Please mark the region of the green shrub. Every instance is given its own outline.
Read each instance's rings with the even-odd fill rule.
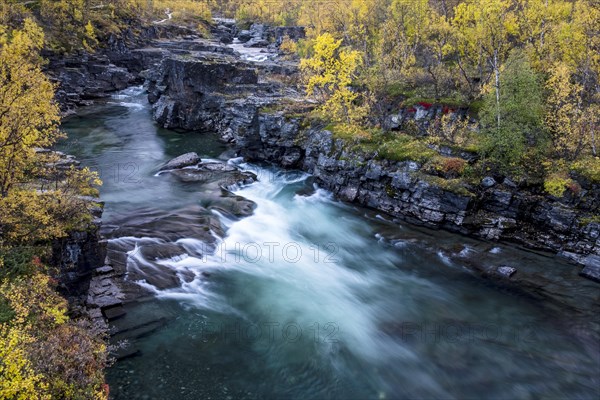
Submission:
[[[572,169],[580,174],[594,183],[600,183],[600,157],[589,157],[573,163]]]
[[[548,176],[544,182],[544,190],[549,194],[553,196],[558,198],[562,197],[567,189],[573,182],[571,179],[562,174],[552,174]]]
[[[13,319],[15,315],[14,311],[7,300],[3,297],[0,297],[0,324],[2,324],[8,322]]]
[[[428,147],[424,142],[404,134],[400,134],[392,140],[382,144],[379,148],[381,157],[396,161],[414,161],[424,163],[434,157],[437,153]]]
[[[580,218],[579,224],[581,225],[579,226],[584,226],[588,225],[592,223],[596,223],[600,224],[600,217],[599,215],[595,215],[593,216]]]
[[[390,97],[397,97],[410,95],[410,94],[407,87],[405,83],[401,82],[394,82],[386,85],[385,86],[384,90],[386,95]]]
[[[13,279],[19,276],[23,276],[30,275],[41,268],[40,254],[43,254],[48,250],[42,247],[23,246],[19,247],[10,247],[0,248],[0,280],[7,278]]]
[[[380,129],[370,128],[354,124],[342,123],[334,123],[327,125],[325,129],[331,131],[335,139],[341,139],[352,142],[371,142],[375,136],[380,135]]]
[[[470,191],[467,187],[465,183],[462,179],[446,179],[441,177],[419,173],[420,177],[431,184],[439,187],[444,190],[463,196],[475,197],[475,194]]]

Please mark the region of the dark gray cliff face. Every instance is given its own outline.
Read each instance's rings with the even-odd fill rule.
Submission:
[[[258,81],[258,76],[255,70],[241,64],[233,63],[227,60],[207,59],[203,63],[197,60],[177,59],[168,58],[163,60],[156,75],[150,77],[149,92],[149,101],[154,104],[153,110],[155,119],[158,123],[168,128],[215,130],[218,125],[222,108],[228,106],[227,97],[244,90],[245,85],[256,85]],[[163,95],[167,90],[169,95]]]
[[[197,38],[195,32],[184,27],[170,26],[152,26],[127,29],[119,36],[110,36],[107,41],[96,53],[83,52],[70,55],[57,54],[50,51],[44,51],[42,56],[49,61],[45,69],[52,80],[58,83],[56,99],[64,113],[71,113],[79,106],[89,105],[96,99],[107,97],[113,92],[124,89],[135,84],[141,84],[144,80],[139,76],[140,72],[159,62],[168,52],[154,46],[159,39],[166,39],[190,34],[190,39]]]
[[[58,268],[59,272],[57,278],[59,282],[59,290],[68,298],[72,301],[84,301],[87,296],[90,282],[95,269],[103,265],[106,254],[105,242],[103,241],[99,232],[100,224],[101,211],[98,211],[95,216],[96,220],[88,229],[80,231],[73,231],[69,233],[68,237],[53,241],[53,260],[52,264]]]
[[[509,179],[499,182],[490,177],[471,193],[441,186],[421,170],[422,166],[415,162],[397,162],[379,159],[374,155],[348,149],[341,140],[335,140],[329,131],[302,127],[302,117],[289,117],[283,112],[265,110],[263,106],[298,101],[298,96],[273,96],[275,85],[256,82],[256,77],[245,64],[233,64],[226,61],[166,59],[151,80],[150,100],[155,102],[155,118],[166,127],[214,130],[225,140],[234,144],[240,155],[252,160],[268,161],[285,167],[302,169],[314,175],[319,185],[331,191],[343,200],[373,208],[410,222],[450,230],[491,240],[511,241],[529,248],[559,252],[583,264],[588,254],[600,254],[600,225],[596,223],[582,224],[582,216],[599,212],[600,187],[582,182],[583,191],[577,199],[557,199],[518,188]],[[427,119],[427,112],[403,115],[403,119],[412,118],[418,122]],[[258,71],[259,82],[264,82],[259,66]],[[431,108],[428,113],[434,115],[437,109]]]
[[[317,129],[294,133],[280,127],[297,127],[298,123],[287,120],[284,116],[262,115],[260,131],[269,134],[260,136],[262,147],[255,144],[254,148],[260,148],[253,156],[286,166],[300,167],[315,176],[322,186],[338,195],[342,200],[359,203],[413,223],[442,228],[491,240],[501,240],[514,242],[529,248],[558,252],[582,262],[576,255],[600,254],[600,223],[582,223],[583,216],[598,212],[600,203],[600,188],[596,185],[585,185],[580,197],[586,200],[574,199],[560,200],[516,188],[509,180],[486,188],[482,184],[472,195],[442,188],[420,171],[421,167],[417,162],[396,162],[378,159],[372,154],[346,150],[342,141],[334,139],[330,132]],[[295,154],[293,163],[289,163],[289,153]]]
[[[51,264],[54,268],[53,275],[59,283],[58,289],[69,301],[73,305],[83,305],[86,299],[93,272],[104,263],[106,254],[106,245],[100,233],[102,213],[104,205],[97,197],[81,196],[82,204],[86,209],[90,222],[68,232],[66,237],[53,240],[52,245],[52,257]],[[79,168],[79,163],[74,157],[60,152],[55,152],[61,157],[55,164],[59,174],[72,167]]]
[[[282,103],[302,99],[296,91],[279,81],[265,78],[272,74],[294,75],[297,71],[293,66],[268,62],[258,64],[247,61],[242,61],[224,51],[210,53],[204,49],[200,51],[193,51],[183,56],[174,56],[166,58],[154,69],[148,73],[146,85],[149,93],[148,97],[153,106],[154,119],[165,128],[218,132],[224,141],[235,143],[243,156],[254,157],[254,153],[262,150],[273,151],[262,144],[264,140],[268,141],[271,133],[261,131],[266,125],[260,121],[261,115],[260,110],[266,107],[278,106]],[[288,138],[294,138],[298,131],[296,124],[290,128],[278,127],[289,133]]]

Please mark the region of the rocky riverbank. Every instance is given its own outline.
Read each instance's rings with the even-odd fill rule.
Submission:
[[[580,179],[581,192],[575,197],[557,199],[530,188],[520,187],[505,177],[489,176],[467,190],[427,173],[420,163],[412,161],[398,162],[379,158],[378,154],[353,147],[322,126],[311,124],[305,116],[313,106],[294,85],[290,84],[297,72],[296,63],[280,58],[277,46],[283,36],[302,37],[301,29],[285,32],[259,26],[240,32],[231,21],[220,21],[213,29],[213,39],[204,39],[194,32],[180,27],[153,27],[140,36],[113,40],[105,51],[61,61],[50,59],[49,72],[62,84],[57,97],[67,112],[130,85],[145,81],[156,122],[167,128],[216,133],[233,147],[237,154],[249,160],[270,162],[286,168],[301,169],[314,175],[318,185],[329,190],[341,199],[383,212],[391,218],[438,229],[443,229],[491,241],[502,241],[531,249],[559,254],[579,265],[575,267],[587,278],[600,280],[600,224],[588,221],[589,215],[598,215],[600,203],[600,187]],[[123,299],[140,289],[129,287],[126,280],[128,252],[137,247],[146,248],[143,259],[177,256],[183,250],[172,244],[177,238],[165,238],[159,244],[115,239],[128,234],[106,226],[104,232],[109,236],[107,261],[99,264],[91,281],[88,302],[94,315],[112,320],[123,314]],[[473,260],[468,263],[476,271],[541,292],[556,283],[544,270],[544,279],[535,279],[536,272],[519,270],[519,266],[503,265],[482,265]],[[240,171],[195,163],[192,169],[175,169],[165,172],[170,178],[205,185],[245,177],[228,177]],[[439,107],[417,107],[413,110],[390,110],[385,123],[391,129],[398,129],[408,120],[422,125],[444,110]],[[138,278],[154,277],[153,283],[162,288],[185,282],[185,274],[173,275],[173,271],[163,271],[152,263],[152,274],[140,269]],[[237,210],[243,214],[252,211],[252,205],[226,196],[218,196],[215,205],[220,210]],[[199,210],[183,210],[162,222],[180,224]],[[440,148],[439,153],[469,160],[470,154],[454,154],[448,149]],[[200,225],[217,229],[210,217]],[[198,237],[210,244],[210,239],[200,232]]]
[[[478,184],[467,188],[426,172],[420,163],[412,161],[399,162],[383,159],[375,153],[357,149],[322,127],[309,125],[302,112],[311,107],[294,88],[282,82],[273,65],[284,67],[280,72],[288,76],[294,73],[293,64],[278,62],[276,57],[267,63],[244,61],[240,54],[226,54],[222,51],[214,54],[192,52],[165,58],[148,76],[149,99],[154,105],[155,120],[168,128],[215,131],[238,150],[239,154],[251,160],[272,162],[287,168],[299,168],[314,175],[319,185],[333,192],[344,201],[353,202],[382,211],[396,218],[430,227],[446,229],[488,240],[508,242],[531,249],[556,253],[586,267],[583,275],[597,280],[600,267],[600,224],[589,220],[590,215],[598,215],[600,207],[600,187],[582,178],[577,180],[581,188],[579,194],[560,199],[550,196],[535,188],[520,187],[507,177],[487,176]],[[389,128],[398,128],[409,120],[418,124],[427,123],[443,110],[432,107],[421,107],[417,105],[415,110],[393,110],[386,119]],[[459,157],[471,162],[469,154],[452,154],[450,149],[440,148],[439,155]]]

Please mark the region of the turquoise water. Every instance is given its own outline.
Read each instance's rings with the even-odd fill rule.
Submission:
[[[569,279],[577,279],[570,266],[554,259],[453,235],[389,223],[384,216],[337,202],[325,191],[316,188],[307,174],[233,161],[229,163],[258,174],[258,182],[235,191],[258,204],[253,216],[236,221],[214,212],[227,232],[216,240],[216,250],[203,256],[177,257],[163,261],[164,267],[187,271],[193,278],[182,280],[181,287],[162,290],[145,285],[153,294],[128,305],[126,317],[114,323],[124,329],[158,321],[156,328],[129,338],[139,355],[117,362],[107,373],[113,399],[409,399],[470,398],[477,399],[598,398],[600,381],[599,337],[570,312],[496,285],[470,272],[461,262],[447,256],[450,248],[482,262],[509,263],[520,269],[551,268]],[[125,213],[135,218],[136,210],[151,208],[164,212],[202,203],[203,193],[197,187],[156,176],[157,168],[168,159],[193,150],[205,157],[217,158],[226,148],[209,134],[194,133],[182,134],[157,128],[152,122],[142,89],[132,87],[104,104],[91,107],[64,123],[70,138],[60,146],[93,168],[100,169],[105,183],[100,194],[106,203],[105,224],[109,225]],[[177,241],[191,248],[204,246],[199,241],[186,237]],[[576,281],[587,293],[594,290],[593,283]]]

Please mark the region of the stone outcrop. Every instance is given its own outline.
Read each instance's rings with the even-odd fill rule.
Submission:
[[[226,58],[222,59],[217,57],[212,58],[206,57],[200,62],[196,59],[182,58],[165,58],[156,74],[150,76],[149,92],[149,99],[154,105],[154,116],[157,122],[167,128],[176,128],[206,130],[216,130],[220,117],[220,111],[227,102],[227,97],[241,92],[249,85],[254,85],[258,83],[258,77],[255,70],[245,65]],[[164,95],[165,90],[169,90],[169,95]]]
[[[581,273],[581,275],[587,278],[595,281],[600,283],[600,256],[596,255],[588,255],[584,260],[585,266]]]
[[[342,200],[359,203],[365,206],[383,211],[395,217],[434,228],[442,228],[491,240],[509,241],[533,249],[579,255],[575,261],[583,263],[583,258],[590,254],[600,255],[600,224],[592,222],[586,224],[586,217],[600,211],[600,189],[598,185],[582,182],[582,191],[577,199],[559,199],[517,187],[508,178],[489,186],[488,178],[478,186],[467,189],[461,186],[445,187],[446,181],[422,172],[422,166],[415,162],[395,162],[379,158],[375,155],[351,149],[341,140],[335,140],[331,132],[320,129],[299,130],[301,122],[281,115],[259,115],[260,145],[254,143],[251,147],[257,151],[239,150],[251,159],[266,160],[283,166],[300,168],[314,175],[321,186],[337,194]]]
[[[290,99],[300,97],[294,90],[280,81],[265,78],[271,74],[294,75],[297,71],[296,67],[288,64],[266,63],[258,63],[240,60],[237,56],[222,52],[209,52],[201,50],[165,58],[157,67],[147,74],[148,99],[153,105],[154,119],[165,128],[219,132],[243,146],[245,143],[250,144],[259,137],[249,137],[250,132],[256,132],[259,126],[256,109],[279,104]]]
[[[173,159],[169,161],[163,166],[160,169],[161,171],[168,170],[184,168],[185,167],[197,165],[201,160],[197,153],[193,152],[189,152],[191,153],[186,153]]]
[[[102,240],[99,232],[101,224],[102,206],[89,206],[93,222],[84,230],[71,231],[67,237],[55,240],[52,246],[53,251],[52,264],[59,269],[56,277],[59,283],[59,290],[72,301],[81,303],[85,299],[94,270],[103,264],[106,252],[105,244]],[[89,198],[90,203],[98,204],[96,199]]]
[[[41,55],[49,61],[45,68],[51,79],[58,83],[56,98],[65,114],[72,113],[77,107],[91,104],[94,100],[106,97],[114,92],[144,82],[139,73],[161,60],[168,52],[159,45],[159,41],[184,36],[188,42],[198,38],[196,32],[184,27],[174,26],[161,26],[155,25],[148,27],[130,27],[118,36],[112,35],[96,53],[83,52],[67,55],[55,53],[47,50]]]
[[[261,24],[252,24],[248,30],[239,31],[236,38],[247,47],[266,47],[270,46],[275,47],[279,46],[286,37],[295,41],[305,38],[305,31],[303,27],[271,27]]]

